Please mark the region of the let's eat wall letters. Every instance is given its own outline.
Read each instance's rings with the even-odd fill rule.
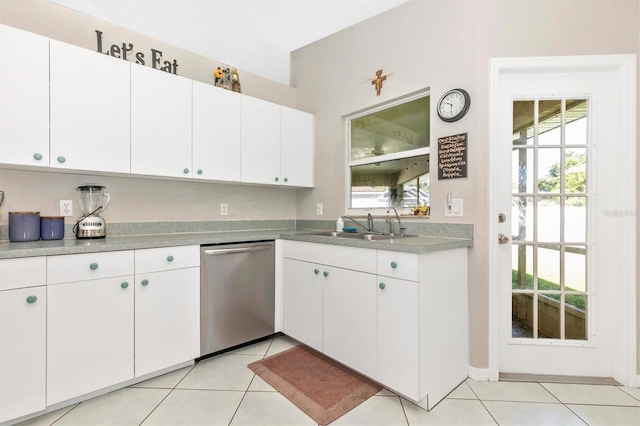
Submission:
[[[124,42],[120,44],[112,44],[109,48],[103,49],[107,46],[103,46],[103,32],[95,29],[96,37],[96,52],[125,60],[132,61],[138,64],[149,66],[156,69],[177,75],[178,64],[176,58],[172,61],[164,60],[162,51],[151,48],[148,56],[145,56],[145,52],[138,51],[134,51],[134,47],[133,43]]]

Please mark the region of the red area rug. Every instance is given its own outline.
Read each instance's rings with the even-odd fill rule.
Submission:
[[[321,425],[327,425],[380,391],[382,387],[374,382],[309,348],[304,346],[296,347],[248,365],[249,368],[313,419]]]

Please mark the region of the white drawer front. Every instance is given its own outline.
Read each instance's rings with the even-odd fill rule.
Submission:
[[[378,253],[378,275],[413,281],[419,281],[419,254],[390,251],[379,250]]]
[[[31,258],[21,258],[0,260],[0,290],[5,290],[31,287],[45,284],[46,276],[46,257],[33,257]]]
[[[284,248],[284,257],[294,259],[338,267],[346,269],[372,273],[376,274],[376,250],[363,248],[341,246],[337,245],[312,243],[293,241],[285,241]]]
[[[173,247],[167,247],[138,250],[135,251],[135,268],[136,274],[148,272],[152,272],[177,269],[200,266],[200,246],[175,246]]]
[[[47,284],[54,284],[99,279],[127,275],[132,275],[134,272],[134,255],[132,250],[124,251],[92,253],[54,256],[47,257]]]

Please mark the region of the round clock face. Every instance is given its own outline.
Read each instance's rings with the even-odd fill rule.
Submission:
[[[455,89],[447,92],[442,96],[437,105],[437,111],[440,118],[446,122],[451,122],[459,120],[466,114],[469,109],[470,103],[470,96],[464,89]]]

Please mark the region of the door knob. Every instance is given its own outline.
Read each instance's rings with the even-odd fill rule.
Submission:
[[[509,238],[505,235],[503,234],[499,234],[498,239],[499,244],[505,244],[509,243]]]
[[[498,218],[498,223],[504,223],[506,220],[506,215],[503,213],[499,213]]]

